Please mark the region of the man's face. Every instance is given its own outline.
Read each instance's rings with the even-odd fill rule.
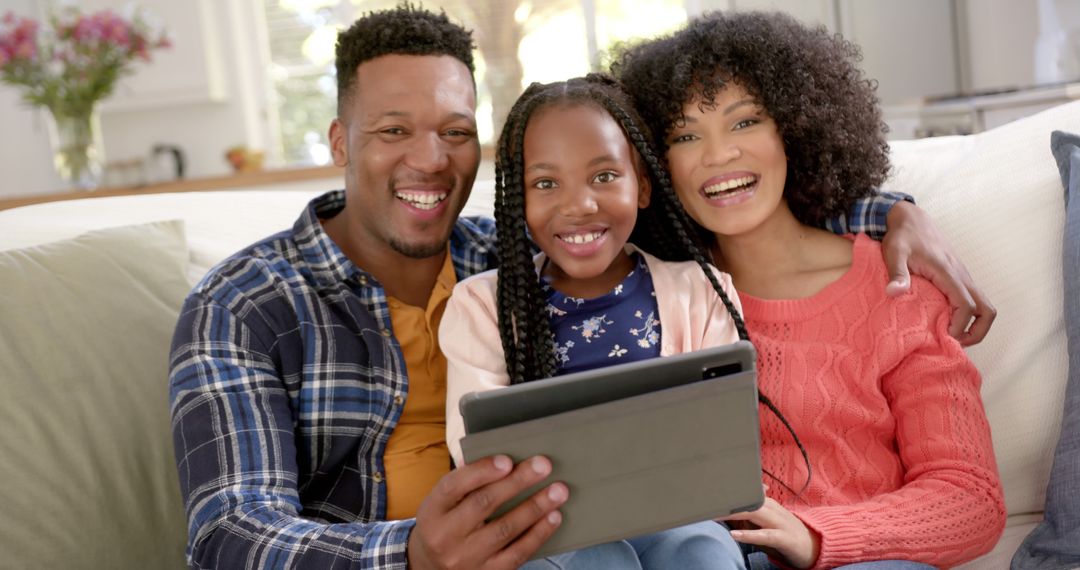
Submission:
[[[412,258],[428,258],[444,251],[454,224],[469,195],[480,162],[475,119],[475,91],[470,73],[465,64],[450,56],[385,55],[360,64],[352,95],[344,102],[341,116],[331,124],[330,139],[335,165],[346,167],[346,210],[354,243],[365,248],[387,249]]]

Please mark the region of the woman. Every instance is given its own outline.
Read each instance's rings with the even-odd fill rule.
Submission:
[[[951,566],[974,558],[992,548],[1004,527],[1005,511],[988,426],[979,393],[980,377],[949,330],[950,305],[930,282],[915,277],[909,294],[892,298],[884,292],[890,278],[878,244],[863,236],[837,236],[814,227],[878,187],[888,174],[888,151],[873,85],[857,68],[858,48],[822,29],[808,29],[786,15],[765,13],[713,14],[697,19],[673,35],[627,49],[614,67],[665,153],[676,193],[710,248],[718,268],[731,274],[741,299],[747,327],[759,353],[759,383],[790,421],[809,454],[810,470],[786,428],[770,415],[762,415],[762,466],[773,478],[764,508],[731,518],[736,540],[761,549],[750,556],[752,568],[773,568],[765,553],[776,562],[800,568],[835,567],[873,561],[877,567]],[[656,234],[664,231],[662,216],[642,216]]]

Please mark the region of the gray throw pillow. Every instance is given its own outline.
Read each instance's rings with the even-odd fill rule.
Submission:
[[[1055,130],[1051,138],[1051,148],[1058,164],[1065,191],[1066,217],[1063,248],[1064,316],[1068,345],[1069,367],[1061,429],[1046,494],[1045,519],[1029,535],[1013,557],[1012,570],[1038,569],[1043,570],[1074,569],[1080,567],[1080,136]]]

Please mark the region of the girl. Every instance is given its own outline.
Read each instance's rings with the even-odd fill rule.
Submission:
[[[621,55],[616,69],[664,151],[676,193],[709,245],[715,264],[731,275],[740,294],[747,325],[759,355],[759,385],[787,412],[795,431],[805,438],[813,476],[805,472],[797,452],[774,419],[762,416],[762,465],[781,480],[810,477],[804,492],[774,486],[761,510],[732,517],[748,527],[731,533],[739,541],[763,548],[775,561],[799,568],[826,568],[866,561],[901,559],[942,566],[956,565],[989,551],[1003,530],[1005,511],[988,426],[979,393],[980,377],[949,330],[950,305],[928,281],[914,278],[909,295],[886,297],[887,273],[879,245],[864,236],[837,236],[812,227],[827,217],[844,211],[887,177],[887,147],[873,83],[864,79],[856,64],[858,48],[822,29],[810,30],[783,14],[717,13],[695,20],[674,35],[633,47]],[[774,568],[760,551],[750,556],[752,568]],[[927,567],[910,563],[877,563],[873,567]]]
[[[440,343],[448,361],[447,438],[455,462],[462,463],[459,440],[465,434],[457,403],[463,394],[617,363],[683,352],[733,342],[745,334],[730,279],[709,265],[687,231],[688,223],[631,106],[610,77],[594,75],[565,82],[530,86],[514,105],[500,138],[496,167],[496,219],[499,229],[500,269],[459,282],[448,302],[440,329]],[[724,526],[709,521],[563,555],[582,567],[708,568],[743,567],[742,557]],[[666,217],[671,232],[658,237],[692,262],[665,263],[627,243],[634,234],[639,210],[651,204],[651,211]],[[543,253],[533,258],[529,236]]]

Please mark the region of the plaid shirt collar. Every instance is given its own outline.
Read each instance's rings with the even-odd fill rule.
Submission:
[[[315,283],[322,287],[335,286],[356,276],[360,271],[326,232],[319,220],[332,217],[345,207],[345,191],[337,190],[315,197],[307,206],[293,226],[293,238],[304,262],[310,270]]]
[[[320,287],[332,287],[349,280],[355,280],[363,286],[375,281],[373,276],[354,264],[326,232],[319,219],[329,219],[340,212],[345,207],[345,190],[335,190],[316,197],[307,206],[293,226],[293,238],[304,262],[310,271],[314,282]],[[458,280],[495,267],[495,248],[494,221],[489,218],[459,218],[450,237],[450,252]]]

